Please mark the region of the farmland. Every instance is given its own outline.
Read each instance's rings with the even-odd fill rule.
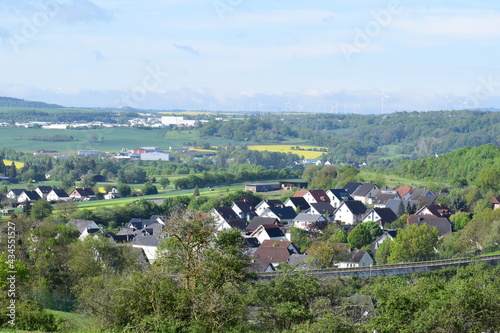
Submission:
[[[260,151],[265,151],[287,153],[291,153],[296,154],[300,156],[304,156],[304,158],[309,159],[318,159],[324,152],[318,150],[325,149],[321,147],[309,146],[287,145],[249,145],[248,149]],[[300,149],[291,149],[298,147]]]

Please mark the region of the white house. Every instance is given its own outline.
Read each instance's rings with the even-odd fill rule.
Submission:
[[[368,267],[373,265],[374,261],[366,250],[355,249],[355,250],[349,248],[341,251],[334,257],[333,261],[333,265],[338,268],[363,267]]]
[[[365,183],[360,186],[352,195],[355,201],[356,200],[363,202],[365,204],[371,204],[372,202],[372,198],[374,198],[376,194],[380,191],[377,185],[372,183]]]
[[[293,223],[294,227],[305,230],[315,223],[325,223],[328,221],[327,220],[323,215],[317,214],[299,213],[295,218],[292,223]]]
[[[343,222],[347,224],[356,224],[361,222],[364,215],[366,211],[366,206],[362,202],[358,201],[346,201],[341,204],[335,213],[335,220],[338,221]]]
[[[52,189],[48,195],[47,193],[47,201],[68,201],[72,200],[66,192],[62,189]]]

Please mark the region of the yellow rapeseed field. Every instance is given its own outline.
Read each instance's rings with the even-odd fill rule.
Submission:
[[[318,159],[324,152],[319,151],[305,150],[300,150],[292,149],[292,147],[296,147],[298,146],[302,149],[321,149],[322,147],[307,146],[297,145],[249,145],[248,148],[249,149],[260,151],[265,151],[265,150],[273,152],[279,152],[288,153],[288,152],[296,154],[300,156],[304,156],[305,159]]]
[[[16,167],[16,169],[18,169],[24,167],[24,163],[22,162],[20,162],[14,161],[14,163]],[[13,161],[7,160],[4,159],[3,161],[5,165],[9,166],[11,165]]]

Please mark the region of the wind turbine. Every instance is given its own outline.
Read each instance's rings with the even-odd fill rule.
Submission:
[[[299,102],[296,107],[297,107],[297,112],[302,112],[303,108],[303,105]]]
[[[354,113],[362,113],[360,112],[361,110],[361,105],[359,104],[354,104]]]
[[[449,109],[449,103],[453,104],[453,102],[448,98],[448,94],[446,92],[446,111],[450,110]]]
[[[381,90],[381,100],[382,108],[381,113],[384,114],[385,110],[385,98],[391,97],[386,95],[385,94],[383,90]]]
[[[211,112],[212,111],[214,110],[214,106],[216,106],[211,102],[209,107]]]
[[[336,101],[335,105],[330,105],[330,109],[333,114],[333,109],[335,109],[335,113],[338,113],[338,107],[339,105]]]
[[[258,106],[258,111],[261,112],[262,111],[262,107],[264,106],[260,100]]]
[[[462,104],[462,110],[465,110],[465,105],[469,103],[465,100],[462,101],[458,101]]]

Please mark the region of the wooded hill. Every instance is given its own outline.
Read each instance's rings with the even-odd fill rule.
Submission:
[[[63,106],[55,104],[49,104],[44,102],[34,101],[29,101],[22,99],[15,98],[9,97],[0,97],[0,107],[11,107],[34,108],[63,108]]]
[[[398,174],[421,179],[428,178],[439,180],[450,180],[457,185],[465,185],[476,180],[479,176],[487,170],[495,169],[500,170],[500,148],[492,144],[487,144],[473,148],[469,147],[464,147],[449,153],[434,157],[409,161],[402,161],[398,164],[397,169]]]

